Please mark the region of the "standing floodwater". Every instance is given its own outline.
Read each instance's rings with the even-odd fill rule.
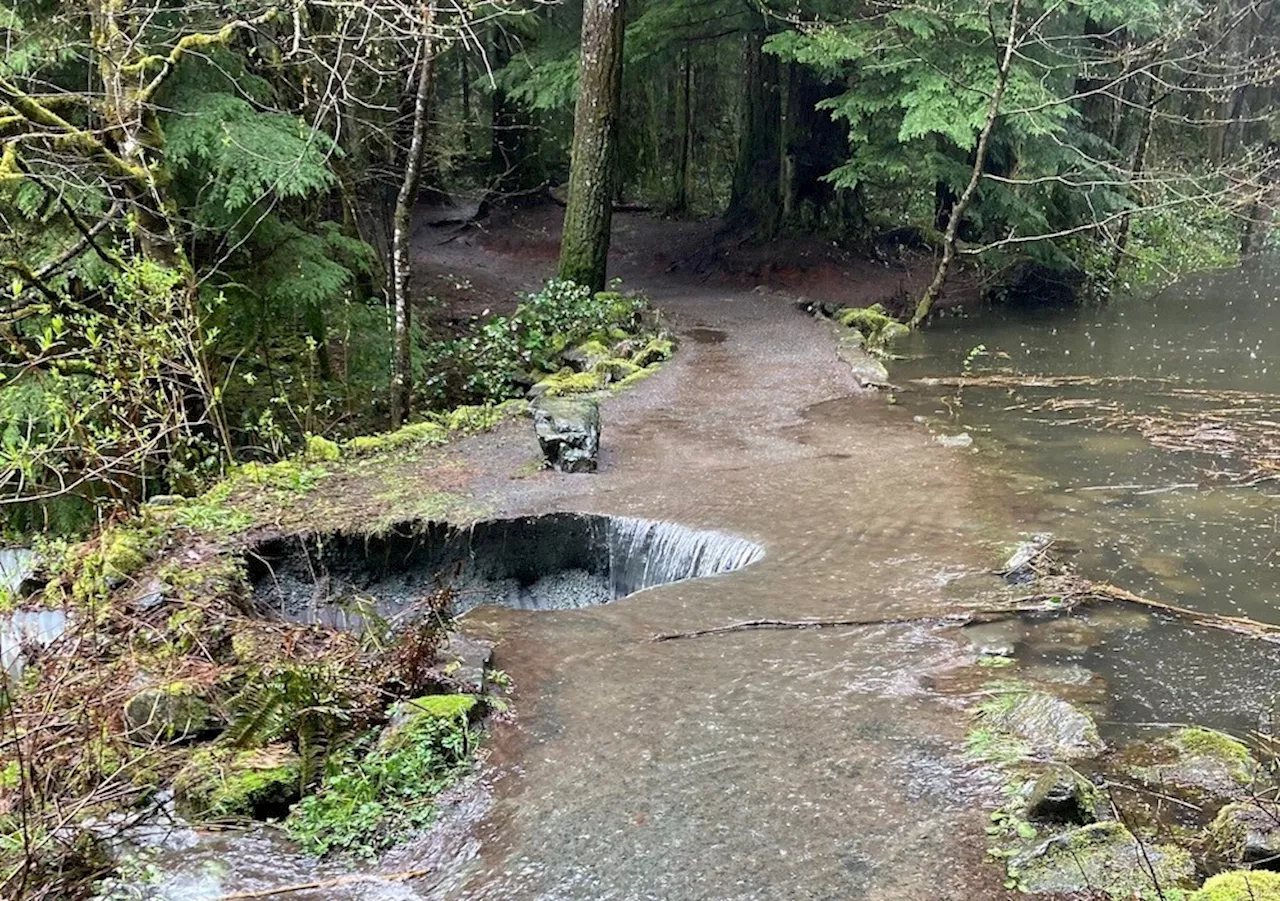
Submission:
[[[1006,311],[939,325],[913,337],[901,350],[911,358],[894,366],[895,381],[912,385],[905,402],[943,434],[967,431],[975,440],[976,454],[1027,500],[1024,520],[1028,531],[1048,531],[1080,547],[1078,564],[1089,576],[1192,609],[1280,623],[1277,540],[1280,523],[1280,270],[1272,266],[1210,274],[1189,280],[1150,299],[1117,299],[1105,307],[1080,310]],[[1091,632],[1086,621],[1064,638],[1030,633],[1022,638],[1021,652],[1082,664],[1107,676],[1113,697],[1109,719],[1113,730],[1148,722],[1200,721],[1240,730],[1269,722],[1280,648],[1152,618],[1134,618],[1132,629]],[[975,384],[959,388],[953,377],[964,374]]]

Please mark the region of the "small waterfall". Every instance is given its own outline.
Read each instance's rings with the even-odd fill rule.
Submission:
[[[673,582],[735,571],[761,559],[765,553],[759,545],[741,538],[710,530],[694,530],[676,523],[614,517],[608,520],[607,535],[611,594],[616,599],[649,588]]]
[[[423,600],[440,584],[453,587],[455,614],[486,604],[534,610],[563,610],[603,604],[662,584],[732,572],[763,558],[763,548],[747,540],[712,530],[696,530],[674,523],[589,514],[557,513],[481,522],[460,531],[444,523],[405,524],[378,536],[334,534],[308,538],[275,538],[256,547],[247,560],[259,607],[265,614],[361,632],[370,613],[394,625],[414,617]]]

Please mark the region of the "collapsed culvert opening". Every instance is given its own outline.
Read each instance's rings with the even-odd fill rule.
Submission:
[[[454,615],[488,604],[533,610],[565,610],[607,603],[656,586],[735,571],[763,558],[763,547],[748,540],[712,530],[693,529],[675,523],[591,514],[560,513],[484,522],[465,528],[437,522],[407,522],[378,535],[335,533],[274,538],[259,544],[246,556],[258,612],[270,617],[360,631],[372,617],[394,624],[414,619],[440,586],[451,589]]]

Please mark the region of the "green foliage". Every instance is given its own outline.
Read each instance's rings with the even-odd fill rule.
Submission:
[[[467,770],[470,752],[479,739],[469,726],[468,716],[477,701],[469,695],[426,697],[403,704],[399,714],[405,721],[388,729],[379,740],[368,739],[364,750],[357,748],[332,760],[319,790],[298,804],[285,827],[312,854],[344,853],[369,858],[431,824],[437,812],[429,800],[454,783]]]

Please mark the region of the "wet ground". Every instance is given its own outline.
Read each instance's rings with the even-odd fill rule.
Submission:
[[[348,890],[342,897],[473,899],[851,899],[952,901],[1005,898],[1000,869],[984,861],[987,783],[963,758],[964,704],[934,689],[931,675],[971,658],[972,648],[926,625],[741,632],[655,644],[651,636],[760,618],[930,617],[993,585],[991,545],[1010,536],[1004,488],[976,475],[965,452],[940,447],[908,413],[860,391],[836,353],[830,325],[802,313],[788,295],[713,287],[623,264],[629,285],[649,292],[682,340],[678,354],[659,374],[604,405],[601,471],[596,475],[526,474],[539,449],[526,422],[466,441],[458,448],[482,475],[476,489],[504,517],[573,510],[666,521],[736,534],[764,546],[764,559],[737,573],[657,587],[607,605],[572,611],[528,611],[482,607],[466,615],[466,629],[497,640],[495,664],[514,679],[515,719],[494,726],[477,789],[427,841],[384,860],[383,872],[433,868],[428,877]],[[494,250],[452,242],[444,265],[464,282],[466,266],[513,287],[542,276],[542,267],[514,266]],[[240,874],[263,853],[234,843],[184,858],[189,869],[217,863]],[[271,883],[260,873],[234,882],[239,891]],[[293,878],[301,873],[290,859],[279,866]],[[293,898],[339,897],[329,890]]]

